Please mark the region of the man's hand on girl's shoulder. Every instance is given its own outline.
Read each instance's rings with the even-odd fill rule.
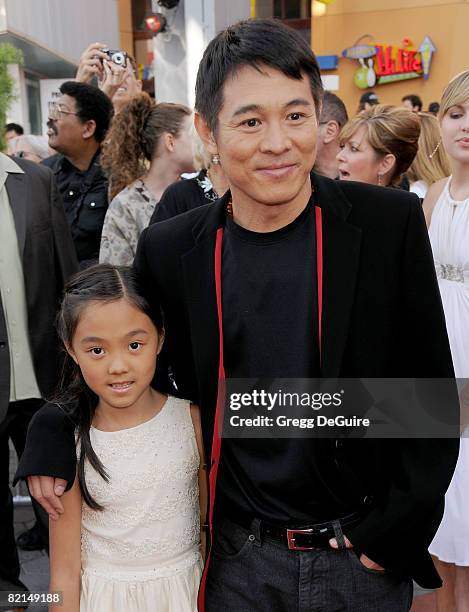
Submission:
[[[29,490],[31,495],[44,509],[52,520],[57,520],[64,511],[60,498],[63,494],[67,485],[67,481],[60,478],[55,478],[48,476],[42,476],[34,475],[27,478]]]

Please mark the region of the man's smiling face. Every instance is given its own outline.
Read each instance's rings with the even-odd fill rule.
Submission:
[[[223,103],[218,116],[216,131],[213,135],[214,145],[212,153],[218,152],[231,189],[233,200],[242,199],[253,204],[276,205],[292,202],[304,188],[315,160],[317,137],[317,123],[316,110],[309,79],[305,75],[300,79],[291,78],[276,69],[261,64],[260,71],[250,66],[243,66],[227,78],[223,88]]]

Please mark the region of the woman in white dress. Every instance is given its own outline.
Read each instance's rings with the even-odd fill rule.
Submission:
[[[455,372],[458,379],[469,378],[469,71],[465,71],[453,79],[444,91],[440,109],[440,116],[443,143],[451,161],[453,175],[436,183],[429,189],[424,205],[446,319]],[[462,438],[460,453],[453,479],[447,492],[444,516],[438,531],[430,547],[436,566],[443,580],[443,587],[437,591],[438,612],[469,612],[469,440]],[[460,395],[467,395],[469,386],[460,380]],[[469,431],[463,420],[466,436]]]
[[[71,612],[195,612],[202,569],[201,528],[206,512],[206,486],[199,410],[187,401],[164,395],[151,387],[157,357],[163,341],[162,315],[150,309],[131,269],[99,264],[77,274],[67,284],[59,318],[59,333],[68,353],[66,384],[60,406],[50,404],[46,410],[64,409],[62,401],[74,408],[70,415],[76,423],[77,451],[77,476],[72,487],[63,497],[64,514],[50,524],[51,591],[63,592],[63,604],[49,608]]]

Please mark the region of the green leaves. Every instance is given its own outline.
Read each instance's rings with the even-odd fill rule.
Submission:
[[[3,128],[6,122],[6,116],[11,104],[16,97],[14,90],[14,80],[10,75],[8,71],[8,64],[18,64],[23,65],[24,60],[22,51],[9,43],[2,43],[0,46],[0,151],[5,148],[4,132]]]

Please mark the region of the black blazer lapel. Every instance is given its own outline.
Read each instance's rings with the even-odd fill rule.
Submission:
[[[322,178],[313,174],[312,179],[316,195],[316,203],[321,207],[323,223],[323,296],[322,341],[322,359],[321,376],[326,377],[338,377],[349,328],[350,316],[354,299],[357,273],[359,264],[361,237],[361,230],[346,221],[352,209],[351,205],[336,182]]]
[[[214,261],[216,234],[217,228],[224,226],[226,204],[229,198],[228,194],[215,203],[210,205],[206,215],[195,224],[192,230],[195,242],[195,246],[181,257],[181,261],[183,281],[189,318],[191,342],[197,349],[193,350],[197,379],[204,382],[200,383],[201,393],[205,391],[211,397],[205,397],[205,405],[215,408],[217,389],[217,381],[219,350],[219,336],[216,303],[214,269]],[[213,427],[213,412],[211,421]]]
[[[214,276],[214,266],[215,232],[200,242],[188,253],[182,256],[181,262],[182,266],[184,287],[189,316],[191,343],[198,349],[193,352],[198,380],[206,380],[209,373],[217,373],[219,348],[218,347],[218,331]]]
[[[13,216],[15,225],[20,255],[23,256],[26,234],[26,208],[28,204],[28,179],[26,174],[16,174],[10,173],[5,184],[7,190],[9,201]]]

